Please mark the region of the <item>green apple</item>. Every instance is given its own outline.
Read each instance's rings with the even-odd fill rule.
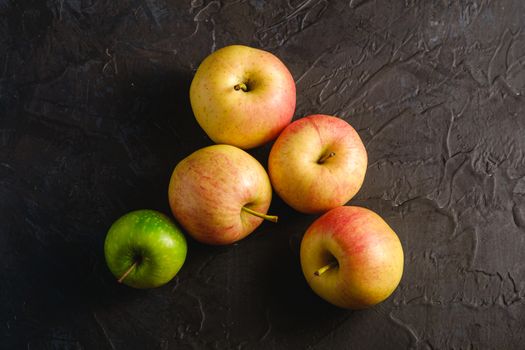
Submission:
[[[233,145],[245,149],[256,147],[276,138],[279,134],[291,121],[296,106],[296,89],[294,80],[288,69],[275,55],[262,50],[240,45],[231,45],[218,50],[205,58],[198,68],[190,87],[190,102],[197,121],[211,139],[216,143]]]
[[[151,288],[158,287],[167,283],[175,276],[182,266],[185,260],[187,252],[187,245],[185,237],[179,228],[168,217],[154,210],[136,210],[121,217],[112,225],[106,237],[104,249],[106,261],[110,270],[119,282],[135,288]]]

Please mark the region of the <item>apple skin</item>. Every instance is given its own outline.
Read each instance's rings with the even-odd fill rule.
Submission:
[[[300,257],[303,273],[308,283],[315,293],[327,301],[341,308],[354,309],[360,309],[367,308],[381,302],[391,295],[398,285],[402,277],[404,261],[403,251],[399,238],[383,219],[372,211],[361,207],[351,206],[344,206],[330,210],[314,222],[307,230],[301,243]],[[329,269],[320,275],[315,275],[315,271],[330,263],[334,258],[337,262],[338,266]]]
[[[366,150],[358,134],[352,126],[345,121],[336,117],[325,115],[312,115],[297,120],[286,127],[274,144],[269,155],[269,173],[274,190],[289,205],[298,211],[309,214],[326,212],[331,209],[345,204],[357,193],[363,183],[367,167],[367,155]],[[331,152],[335,153],[321,164],[318,163],[324,156],[328,156]]]
[[[156,211],[150,210],[137,210],[123,216],[113,223],[106,236],[104,248],[106,261],[110,270],[117,279],[121,278],[136,261],[136,266],[121,282],[131,287],[142,289],[158,287],[170,281],[178,272],[184,263],[187,252],[187,245],[185,237],[179,228],[166,216]]]
[[[267,173],[259,162],[246,152],[236,147],[228,145],[213,145],[196,151],[178,163],[172,174],[168,191],[170,207],[176,219],[194,239],[203,243],[217,245],[224,245],[233,243],[245,237],[253,231],[262,223],[263,219],[241,210],[243,206],[262,214],[266,214],[271,203],[272,193],[271,185]]]
[[[197,121],[211,139],[216,143],[233,145],[243,149],[250,149],[268,142],[276,138],[281,131],[291,122],[296,104],[296,89],[294,79],[285,65],[274,55],[265,51],[241,45],[231,45],[218,50],[207,57],[200,65],[194,77],[190,87],[190,99],[192,108]],[[235,85],[245,82],[249,91],[236,90]]]

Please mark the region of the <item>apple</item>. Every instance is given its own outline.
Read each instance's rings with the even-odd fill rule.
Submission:
[[[264,219],[276,222],[277,216],[266,215],[271,202],[272,192],[271,186],[267,173],[259,162],[245,151],[230,145],[213,145],[196,151],[178,163],[172,174],[168,191],[170,207],[176,219],[193,238],[203,243],[218,245],[223,245],[235,242],[245,237],[256,229]]]
[[[296,89],[294,80],[288,69],[277,57],[270,53],[262,50],[240,45],[231,45],[218,50],[205,58],[198,68],[190,87],[190,99],[192,108],[197,121],[207,134],[215,143],[228,144],[245,149],[249,149],[263,144],[276,138],[281,131],[291,122],[296,104]]]
[[[119,282],[135,288],[151,288],[158,287],[167,283],[176,275],[184,263],[187,252],[187,244],[184,236],[180,229],[166,216],[154,210],[137,210],[123,216],[113,223],[106,236],[104,248],[106,261],[110,270]]]
[[[308,228],[302,240],[300,250],[300,259],[303,273],[308,283],[315,293],[327,301],[341,308],[356,309],[363,309],[374,305],[384,300],[391,295],[398,285],[402,277],[404,260],[402,245],[397,235],[381,217],[372,211],[361,207],[351,206],[344,206],[335,208],[324,214]]]
[[[364,146],[358,134],[350,124],[339,118],[326,115],[312,115],[297,120],[286,127],[274,144],[269,155],[269,173],[274,190],[289,205],[302,213],[321,213],[346,203],[357,193],[363,183],[367,167],[367,154]]]

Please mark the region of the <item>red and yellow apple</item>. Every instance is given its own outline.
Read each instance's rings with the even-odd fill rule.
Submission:
[[[320,217],[308,228],[301,242],[300,257],[303,274],[314,292],[327,301],[341,308],[358,309],[366,308],[381,302],[391,295],[398,285],[402,277],[404,260],[402,245],[397,235],[381,217],[372,211],[361,207],[349,206],[343,206],[331,210]]]
[[[272,192],[271,186],[267,173],[259,162],[246,152],[236,147],[228,145],[213,145],[196,151],[178,163],[172,174],[168,190],[170,207],[176,219],[193,238],[203,243],[221,245],[233,243],[245,237],[257,228],[264,219],[276,222],[277,216],[266,215],[271,202]]]
[[[269,158],[269,173],[273,187],[278,194],[288,205],[303,213],[317,213],[324,212],[348,202],[358,191],[363,183],[367,167],[367,154],[364,146],[358,134],[352,126],[342,119],[326,115],[312,115],[300,119],[288,125],[275,142],[271,150]]]
[[[276,138],[283,129],[291,122],[296,104],[296,89],[294,79],[285,65],[274,55],[265,51],[241,45],[231,45],[218,50],[205,58],[198,68],[190,87],[190,102],[197,121],[211,139],[216,143],[229,144],[245,149],[249,149],[263,144]]]

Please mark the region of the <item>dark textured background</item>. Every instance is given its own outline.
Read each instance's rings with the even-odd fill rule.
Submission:
[[[323,0],[175,1],[163,0],[0,0],[0,349],[286,349],[525,349],[525,126],[525,2],[520,0],[463,0],[459,1],[387,0],[333,1]],[[169,214],[166,191],[171,170],[179,160],[210,141],[192,118],[188,95],[189,82],[202,59],[216,49],[232,43],[248,44],[276,53],[288,66],[297,81],[298,96],[297,117],[312,113],[338,114],[359,130],[369,153],[369,167],[364,187],[353,202],[377,210],[400,235],[407,259],[402,283],[390,299],[373,309],[356,312],[338,310],[313,295],[301,275],[297,249],[303,232],[315,217],[296,214],[275,197],[271,210],[283,219],[278,225],[266,223],[248,238],[230,247],[212,247],[190,242],[188,260],[178,276],[169,284],[157,290],[137,291],[117,284],[106,268],[102,245],[108,227],[120,215],[138,208],[153,208]],[[251,152],[265,164],[270,144]]]

